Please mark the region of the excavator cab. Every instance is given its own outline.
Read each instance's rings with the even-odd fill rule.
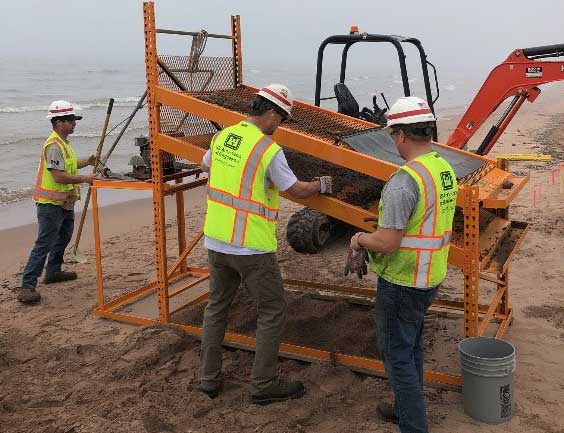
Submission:
[[[391,44],[397,53],[399,64],[404,96],[410,96],[411,92],[404,48],[404,44],[412,44],[418,51],[425,90],[425,98],[434,114],[434,105],[439,97],[439,89],[435,66],[429,61],[420,41],[414,38],[391,35],[384,35],[361,33],[353,26],[349,35],[334,35],[327,38],[323,41],[318,49],[315,94],[314,103],[320,107],[321,101],[336,99],[339,113],[364,120],[384,127],[387,122],[386,114],[387,108],[381,108],[377,103],[375,95],[372,100],[373,108],[365,107],[361,109],[358,102],[345,83],[346,79],[347,61],[350,48],[359,43],[382,43]],[[296,252],[313,254],[319,252],[328,242],[343,233],[347,232],[348,226],[342,222],[309,208],[304,208],[292,214],[287,225],[286,236],[289,243]],[[342,45],[339,82],[334,85],[334,96],[322,97],[321,92],[324,52],[327,45]],[[430,82],[429,65],[433,70],[435,88],[435,97]],[[436,128],[434,134],[434,141],[438,140]],[[384,102],[387,106],[386,98],[381,94]]]
[[[382,43],[391,44],[397,53],[403,89],[404,96],[411,96],[411,91],[406,61],[407,57],[404,48],[404,44],[412,44],[418,51],[425,91],[425,98],[434,114],[434,105],[439,97],[439,89],[435,66],[429,61],[420,41],[415,38],[392,35],[386,35],[359,33],[355,25],[353,26],[349,35],[334,35],[327,38],[322,42],[318,50],[317,63],[315,95],[314,101],[316,106],[320,106],[321,101],[333,99],[337,99],[338,112],[347,115],[381,125],[385,125],[387,120],[385,114],[388,108],[381,108],[376,101],[376,96],[373,97],[373,108],[365,107],[359,110],[359,105],[355,98],[345,84],[348,56],[350,48],[359,43]],[[323,67],[323,63],[325,48],[329,45],[343,45],[341,56],[340,73],[339,82],[334,85],[335,96],[321,97],[321,90]],[[435,88],[435,97],[430,83],[429,65],[433,70]],[[385,104],[387,105],[384,95],[381,94]],[[434,140],[438,139],[435,130]]]
[[[387,118],[385,114],[388,108],[380,108],[376,101],[376,96],[373,97],[373,110],[366,107],[359,111],[359,104],[348,88],[344,83],[337,83],[334,87],[335,96],[338,104],[338,112],[353,117],[362,119],[372,123],[383,125],[387,124]]]

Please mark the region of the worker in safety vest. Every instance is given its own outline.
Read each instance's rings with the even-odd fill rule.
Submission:
[[[403,97],[390,108],[387,128],[394,140],[400,156],[407,161],[389,179],[383,190],[379,205],[377,230],[371,233],[359,232],[351,238],[351,251],[345,272],[366,273],[365,256],[369,258],[369,269],[378,274],[375,312],[379,351],[395,395],[395,404],[380,403],[377,408],[379,416],[387,421],[398,423],[402,432],[428,432],[422,391],[423,381],[423,361],[422,340],[424,315],[436,296],[439,286],[446,276],[450,240],[458,188],[455,174],[449,163],[433,150],[431,141],[435,125],[435,118],[426,101],[416,97]]]
[[[82,159],[78,159],[67,138],[74,132],[76,121],[82,119],[82,116],[76,116],[74,106],[66,101],[53,101],[49,107],[47,117],[51,122],[53,130],[43,145],[32,197],[37,206],[38,236],[23,272],[22,283],[17,298],[20,302],[29,304],[38,302],[42,297],[36,290],[38,278],[41,274],[48,256],[44,283],[46,284],[77,279],[77,273],[62,271],[64,251],[71,239],[74,225],[74,204],[80,197],[80,183],[92,183],[94,175],[78,175],[78,169],[95,164],[95,155]]]
[[[222,344],[227,324],[227,313],[239,286],[243,282],[257,302],[256,352],[251,374],[253,403],[263,404],[302,397],[306,389],[301,381],[287,381],[277,376],[277,361],[281,337],[285,327],[287,315],[287,302],[275,253],[277,249],[276,229],[279,207],[279,191],[285,191],[294,198],[306,198],[321,193],[331,193],[332,179],[328,175],[308,183],[298,180],[288,165],[283,150],[270,136],[291,114],[294,99],[288,88],[280,84],[271,84],[259,90],[250,107],[250,116],[236,125],[226,128],[215,135],[203,160],[202,169],[209,172],[207,199],[207,210],[204,227],[205,245],[208,250],[210,281],[209,299],[204,313],[200,368],[201,390],[211,398],[217,397],[222,388]]]

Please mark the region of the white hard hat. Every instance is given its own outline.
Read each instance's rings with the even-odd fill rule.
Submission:
[[[268,100],[279,107],[283,110],[290,116],[294,100],[293,96],[290,91],[285,85],[279,84],[270,84],[260,89],[257,94]]]
[[[56,100],[58,101],[53,101],[50,105],[48,109],[47,119],[51,119],[53,118],[65,116],[74,115],[76,120],[81,120],[83,116],[77,116],[75,113],[75,109],[71,103],[67,101],[61,100]]]
[[[426,101],[418,97],[410,96],[400,98],[392,105],[387,115],[387,127],[395,125],[419,123],[422,122],[434,122],[436,119]]]

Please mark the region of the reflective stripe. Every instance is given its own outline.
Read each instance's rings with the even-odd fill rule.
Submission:
[[[45,150],[49,145],[53,144],[57,144],[62,152],[65,159],[69,159],[69,155],[65,145],[60,138],[56,137],[56,138],[46,142],[43,149]]]
[[[40,165],[36,177],[36,181],[34,187],[32,191],[32,197],[37,198],[50,200],[64,202],[66,201],[74,190],[67,192],[62,192],[53,190],[49,190],[42,187],[42,180],[44,169],[45,158],[43,154],[40,160]],[[44,150],[47,146],[47,145],[51,143],[45,143]],[[51,142],[57,144],[59,144],[55,142]]]
[[[67,171],[68,160],[72,157],[71,152],[67,149],[67,145],[64,141],[54,130],[42,146],[42,152],[34,186],[32,196],[33,200],[48,200],[56,204],[68,202],[79,197],[79,186],[76,185],[69,190],[52,189],[54,185],[58,186],[59,184],[48,182],[47,183],[48,188],[43,184],[46,171],[45,166],[46,161],[45,156],[45,151],[48,146],[53,145],[57,145],[59,148],[65,161],[65,171]]]
[[[435,235],[435,229],[437,213],[437,193],[435,184],[431,175],[421,163],[417,161],[414,161],[406,165],[418,174],[425,188],[425,203],[427,211],[424,217],[420,231],[421,234],[431,236]]]
[[[239,196],[243,198],[250,198],[252,194],[252,188],[254,179],[261,160],[264,153],[273,142],[271,138],[267,136],[263,136],[255,145],[248,157],[243,173],[241,181]]]
[[[276,221],[278,217],[278,211],[272,210],[263,205],[249,200],[252,195],[252,189],[255,177],[263,156],[266,151],[274,142],[270,137],[262,136],[257,142],[251,151],[248,157],[243,170],[239,192],[239,198],[211,187],[208,187],[208,198],[213,201],[223,204],[236,210],[231,241],[232,245],[243,246],[245,238],[248,212],[271,221]]]
[[[388,115],[388,119],[391,120],[411,116],[425,114],[430,114],[433,112],[428,108],[424,108],[422,109],[409,111],[401,113],[393,114]]]
[[[417,251],[416,269],[413,278],[414,284],[418,287],[426,286],[429,282],[431,269],[430,268],[432,257],[432,251],[429,249],[438,249],[442,248],[443,238],[439,238],[436,244],[440,244],[439,248],[429,248],[428,246],[435,246],[434,238],[437,218],[437,190],[433,179],[429,171],[417,160],[407,164],[407,167],[411,168],[420,178],[424,188],[425,209],[426,209],[420,229],[420,234],[429,237],[409,238],[406,239],[406,244],[413,243],[415,244],[421,242],[424,246],[423,248],[415,247]],[[402,239],[400,246],[404,246],[407,248]]]
[[[421,250],[423,251],[418,251],[418,262],[416,278],[415,283],[417,287],[424,287],[428,286],[430,276],[432,255],[432,251]]]
[[[270,209],[258,203],[235,197],[229,194],[213,188],[209,187],[207,194],[209,199],[235,209],[238,211],[249,212],[267,219],[269,220],[276,221],[278,217],[278,211]]]
[[[293,105],[286,99],[282,96],[276,93],[265,87],[260,90],[260,91],[266,93],[270,95],[276,99],[280,101],[286,105],[290,107]]]
[[[435,236],[431,237],[423,236],[416,236],[404,235],[401,241],[400,248],[403,249],[411,249],[434,250],[439,250],[445,246],[449,245],[452,236],[451,232],[447,232],[444,236]]]
[[[39,188],[34,188],[33,190],[33,194],[34,196],[46,199],[60,201],[66,201],[68,198],[70,194],[47,190]]]
[[[242,246],[244,242],[244,236],[246,225],[247,212],[237,210],[234,222],[234,225],[231,242],[234,245],[238,246]]]

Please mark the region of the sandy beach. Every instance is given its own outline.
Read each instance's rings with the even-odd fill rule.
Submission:
[[[0,432],[84,433],[235,432],[397,432],[397,427],[382,423],[374,413],[378,401],[393,398],[387,380],[355,373],[326,364],[281,360],[280,369],[285,376],[304,379],[309,392],[303,399],[261,407],[250,404],[249,375],[253,353],[231,349],[225,351],[225,393],[213,401],[198,391],[199,342],[173,328],[162,326],[134,326],[95,317],[96,295],[92,224],[89,216],[80,246],[89,263],[66,265],[79,273],[78,281],[39,287],[44,300],[32,308],[17,303],[15,290],[20,282],[20,273],[36,235],[35,223],[0,231],[0,317],[4,318],[0,333]],[[507,424],[491,425],[476,422],[463,413],[462,393],[428,386],[425,391],[431,432],[469,432],[563,433],[564,393],[564,261],[562,254],[564,230],[564,197],[551,182],[551,164],[525,163],[511,164],[511,170],[530,173],[531,179],[511,208],[511,218],[531,223],[527,238],[511,267],[511,302],[515,319],[505,338],[517,347],[514,417]],[[106,206],[101,210],[105,280],[110,295],[147,284],[153,277],[152,203],[148,198]],[[308,339],[368,356],[375,351],[371,341],[374,332],[370,307],[326,300],[291,292],[289,324],[284,340],[309,343]],[[564,89],[553,87],[518,114],[493,152],[508,153],[544,152],[553,154],[555,163],[564,158]],[[318,255],[297,255],[286,242],[284,231],[289,216],[301,206],[283,200],[278,234],[280,242],[278,257],[284,276],[329,283],[374,287],[373,275],[362,281],[341,275],[349,238],[343,237]],[[456,344],[462,337],[462,319],[438,318],[426,335],[427,367],[459,373]],[[205,207],[203,188],[185,193],[188,239],[201,229]],[[249,316],[233,315],[229,329],[252,332],[253,305],[243,289],[235,302],[248,308]],[[441,294],[455,300],[462,297],[461,273],[451,270]],[[172,211],[168,217],[167,248],[171,259],[177,254],[175,219]],[[190,259],[193,265],[206,266],[206,250],[199,244]],[[201,321],[201,310],[196,309],[182,316],[186,324]],[[440,124],[441,137],[446,137],[455,125],[455,118]],[[532,191],[540,185],[541,199],[533,209]]]

